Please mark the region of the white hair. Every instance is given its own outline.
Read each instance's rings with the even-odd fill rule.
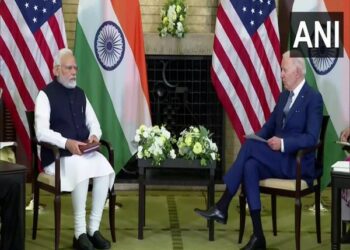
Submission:
[[[291,50],[289,51],[285,51],[287,52],[283,53],[283,58],[291,58],[296,67],[300,69],[303,75],[305,76],[306,72],[305,60],[302,53],[300,51],[296,50]]]
[[[61,48],[56,56],[55,55],[53,67],[60,66],[61,62],[61,60],[64,56],[71,55],[73,56],[73,54],[72,50],[71,50],[67,48],[62,48],[62,50]]]

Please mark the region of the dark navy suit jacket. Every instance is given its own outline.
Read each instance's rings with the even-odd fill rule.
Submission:
[[[295,178],[296,171],[295,168],[295,158],[296,152],[300,149],[316,145],[318,141],[322,122],[323,110],[323,102],[321,94],[314,90],[305,82],[305,83],[288,113],[284,127],[282,126],[284,117],[283,109],[288,99],[289,91],[283,91],[280,95],[277,103],[270,117],[259,132],[257,134],[263,138],[268,139],[274,136],[283,138],[284,142],[284,153],[282,153],[282,158],[281,167],[284,175],[291,178]],[[310,184],[315,175],[313,165],[315,158],[314,152],[310,154],[306,155],[302,161],[304,168],[302,168],[302,177]],[[269,157],[267,154],[265,157]]]
[[[261,205],[259,187],[259,181],[268,178],[275,178],[294,179],[296,175],[296,166],[295,157],[298,150],[304,148],[316,145],[317,144],[321,128],[323,103],[321,95],[305,83],[289,111],[285,121],[285,126],[283,126],[284,113],[283,109],[286,104],[289,92],[284,90],[280,95],[276,105],[270,117],[259,132],[256,134],[266,139],[276,136],[284,139],[284,152],[277,150],[272,150],[267,143],[249,139],[243,144],[234,163],[224,176],[223,179],[230,193],[235,195],[241,183],[245,185],[245,190],[250,210],[257,210],[261,209]],[[310,153],[302,159],[302,177],[310,186],[315,176],[315,171],[314,164],[315,157],[314,153]]]

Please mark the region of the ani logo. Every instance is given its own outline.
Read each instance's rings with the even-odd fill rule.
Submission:
[[[94,48],[96,56],[99,62],[104,69],[110,71],[115,69],[121,62],[124,56],[125,50],[125,41],[124,36],[120,27],[115,23],[111,21],[106,21],[101,25],[96,33],[94,44]]]

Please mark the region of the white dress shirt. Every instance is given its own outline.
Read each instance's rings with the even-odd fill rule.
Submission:
[[[294,90],[292,90],[294,95],[292,97],[292,101],[290,105],[290,109],[292,107],[301,90],[305,83],[305,79],[303,79],[297,86]],[[284,152],[284,141],[282,137],[281,140],[281,152]]]

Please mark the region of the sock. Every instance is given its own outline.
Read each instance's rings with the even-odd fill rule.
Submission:
[[[109,182],[109,176],[107,175],[105,176],[97,177],[93,178],[92,202],[92,208],[90,216],[88,230],[88,234],[93,237],[94,232],[99,230],[100,223],[103,211],[107,196],[108,192]]]
[[[73,209],[74,217],[74,230],[75,238],[78,239],[81,234],[86,233],[86,222],[85,218],[86,212],[85,207],[86,209],[86,202],[88,189],[89,181],[88,179],[77,184],[75,188],[71,193]]]
[[[252,221],[253,227],[253,231],[254,235],[258,238],[264,238],[264,236],[262,226],[261,220],[260,209],[258,210],[251,210],[250,213]]]
[[[227,214],[228,210],[228,208],[232,199],[234,195],[233,195],[229,192],[228,188],[226,188],[223,194],[220,199],[216,204],[216,207],[222,212]]]

